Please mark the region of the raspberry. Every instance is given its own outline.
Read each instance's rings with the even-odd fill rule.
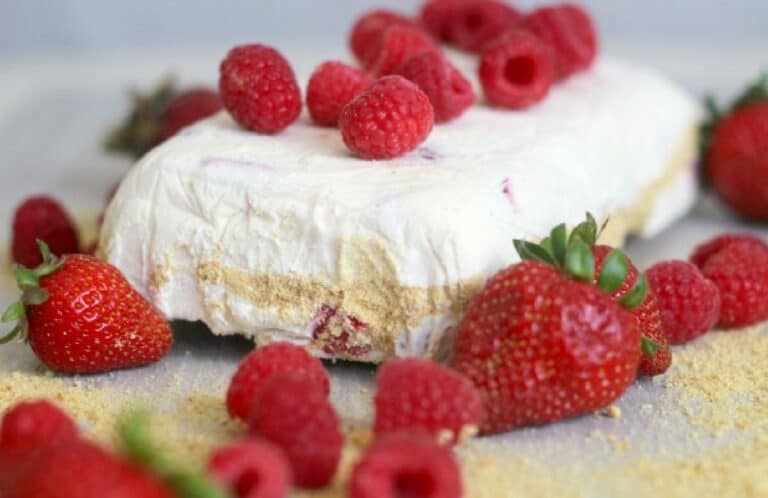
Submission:
[[[702,270],[702,274],[716,285],[720,292],[721,308],[718,325],[725,328],[735,328],[748,326],[768,319],[768,252],[761,246],[748,241],[738,241],[724,247],[708,259]]]
[[[579,71],[588,69],[592,64],[596,56],[598,43],[596,31],[589,14],[580,7],[576,5],[566,3],[560,5],[540,8],[533,11],[522,21],[524,27],[551,44],[554,50],[557,79],[563,79]]]
[[[720,311],[720,296],[717,287],[703,276],[697,267],[685,261],[665,261],[652,266],[647,272],[650,285],[660,305],[662,322],[666,336],[672,344],[684,344],[710,331],[716,325]]]
[[[196,88],[184,92],[173,99],[160,117],[160,129],[156,141],[159,144],[176,134],[180,130],[196,122],[217,113],[222,107],[221,100],[217,92],[204,88]]]
[[[22,451],[30,451],[44,446],[57,444],[76,439],[78,435],[77,427],[70,417],[53,404],[45,400],[18,403],[4,414],[0,428],[0,447]]]
[[[491,43],[482,53],[479,69],[479,77],[487,100],[492,105],[516,109],[527,107],[540,101],[546,97],[554,80],[554,66],[553,51],[548,44],[536,36],[521,30],[512,30]]]
[[[479,52],[489,43],[501,35],[521,20],[523,16],[516,10],[510,6],[498,0],[480,0],[471,2],[466,2],[456,9],[452,17],[448,28],[450,40],[461,49],[473,52]]]
[[[12,254],[14,262],[30,268],[34,268],[42,263],[42,256],[36,241],[40,239],[47,243],[53,254],[60,255],[78,253],[80,249],[79,235],[73,221],[60,203],[48,196],[36,196],[26,199],[16,210],[13,222]]]
[[[643,337],[652,341],[661,347],[650,353],[645,351],[641,354],[638,369],[638,376],[654,376],[665,372],[670,367],[672,359],[668,339],[664,331],[660,306],[654,293],[651,289],[647,295],[645,301],[638,307],[630,311]],[[614,299],[619,299],[625,295],[635,283],[640,273],[632,261],[627,258],[628,272],[624,282],[613,294]],[[595,260],[595,275],[599,275],[606,257],[613,251],[612,247],[604,245],[595,245],[592,249]]]
[[[385,435],[374,442],[354,468],[349,485],[349,498],[460,498],[462,494],[462,480],[459,466],[449,448],[438,446],[432,438],[425,434],[402,432]]]
[[[258,395],[254,410],[249,421],[251,435],[263,437],[281,448],[292,467],[296,485],[304,488],[315,489],[323,487],[328,484],[334,475],[339,462],[343,443],[343,437],[340,431],[338,418],[326,395],[317,389],[317,385],[306,376],[294,373],[282,373],[274,376],[265,383]]]
[[[745,233],[727,233],[710,240],[697,246],[689,258],[691,262],[701,270],[709,259],[725,247],[736,242],[746,242],[756,246],[760,246],[768,250],[768,244],[760,238],[754,235]]]
[[[377,387],[375,402],[376,413],[374,427],[376,433],[381,434],[406,429],[415,429],[427,431],[436,438],[442,436],[447,430],[452,444],[457,442],[464,429],[478,428],[481,424],[484,410],[482,399],[472,383],[459,373],[427,360],[415,359],[401,359],[387,361],[379,370],[376,381]]]
[[[391,74],[398,66],[411,56],[427,50],[439,51],[439,48],[431,37],[421,30],[413,27],[395,25],[385,30],[379,39],[378,44],[371,50],[371,57],[366,66],[367,71],[378,76]]]
[[[293,372],[305,375],[317,385],[317,390],[325,396],[329,394],[330,389],[328,376],[321,362],[317,359],[310,356],[304,348],[285,342],[278,342],[259,348],[246,357],[239,366],[231,381],[227,395],[227,406],[230,416],[244,420],[247,420],[253,407],[254,400],[266,381],[272,376],[278,373]]]
[[[433,126],[434,112],[428,97],[414,84],[400,76],[388,76],[379,79],[349,103],[343,110],[339,120],[339,124],[344,142],[351,151],[364,159],[387,159],[397,157],[410,151],[426,140]]]
[[[290,469],[281,450],[268,442],[255,439],[244,441],[216,450],[210,458],[208,464],[208,471],[230,490],[234,491],[234,495],[238,498],[284,498],[288,495],[291,484],[291,478]]]
[[[307,106],[311,116],[316,123],[327,126],[336,126],[343,107],[357,95],[370,85],[375,80],[370,75],[358,69],[337,61],[329,61],[320,65],[314,72],[309,80],[306,98]]]
[[[435,38],[440,40],[449,41],[450,33],[450,26],[454,16],[456,15],[460,7],[466,3],[474,0],[431,0],[424,3],[420,11],[420,19],[421,23]]]
[[[371,57],[370,52],[376,48],[379,42],[379,38],[386,29],[392,26],[396,25],[416,27],[416,25],[412,20],[405,16],[393,11],[384,9],[378,9],[369,12],[363,15],[355,22],[349,38],[349,44],[353,53],[358,60],[365,65],[370,61]]]
[[[300,90],[293,70],[287,60],[275,49],[263,45],[253,44],[233,48],[222,62],[220,68],[219,88],[224,106],[232,116],[242,127],[261,133],[273,134],[283,130],[300,116],[302,104]]]
[[[435,121],[440,123],[449,121],[459,116],[473,104],[475,96],[470,82],[451,64],[438,52],[426,51],[409,58],[394,71],[416,84],[429,98],[434,110]]]

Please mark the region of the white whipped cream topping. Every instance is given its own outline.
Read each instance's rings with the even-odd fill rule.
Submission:
[[[556,86],[544,103],[520,113],[476,105],[454,122],[437,126],[420,149],[392,161],[370,162],[354,158],[344,146],[338,130],[313,126],[306,117],[275,137],[240,130],[225,112],[189,128],[145,156],[129,173],[108,210],[102,234],[102,252],[169,318],[205,321],[213,331],[306,341],[312,329],[283,324],[274,312],[228,292],[226,287],[202,284],[195,269],[207,260],[254,274],[272,273],[336,283],[352,277],[339,274],[344,241],[373,241],[387,250],[397,281],[406,286],[433,287],[484,277],[517,260],[512,241],[516,238],[540,239],[558,222],[578,223],[588,210],[600,219],[638,204],[642,190],[662,177],[701,113],[692,98],[654,72],[605,57],[591,70]],[[687,210],[694,196],[694,177],[686,171],[656,196],[642,235],[653,235]],[[438,333],[454,316],[430,316],[399,340],[398,354],[423,354],[426,343],[435,340],[418,335]],[[170,270],[163,283],[153,282],[152,274],[159,266]]]

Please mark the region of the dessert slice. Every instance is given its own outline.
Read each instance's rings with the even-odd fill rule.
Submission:
[[[436,127],[427,141],[415,151],[392,161],[373,162],[351,157],[336,130],[313,126],[305,119],[274,137],[241,130],[224,112],[188,129],[146,155],[127,176],[106,214],[100,252],[170,319],[200,320],[216,334],[243,334],[262,344],[284,340],[307,346],[315,355],[376,362],[392,356],[440,356],[469,298],[491,274],[517,260],[512,239],[538,239],[559,222],[579,223],[586,211],[610,220],[603,241],[617,245],[628,233],[651,236],[685,213],[694,198],[699,107],[684,92],[652,71],[609,58],[601,58],[592,69],[559,84],[542,104],[520,113],[475,105],[460,120]]]

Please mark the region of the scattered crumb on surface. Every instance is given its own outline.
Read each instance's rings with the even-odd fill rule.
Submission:
[[[652,382],[664,388],[653,402],[639,405],[639,415],[610,406],[600,414],[617,420],[615,424],[595,421],[598,427],[584,433],[582,446],[605,456],[596,461],[578,458],[555,462],[547,460],[545,453],[508,444],[513,437],[471,439],[456,449],[465,476],[466,498],[579,498],[613,496],[684,498],[712,496],[723,498],[768,498],[768,325],[744,331],[712,334],[691,345],[675,349],[674,365],[668,374]],[[121,379],[121,372],[95,377],[61,377],[34,366],[28,369],[0,373],[0,411],[23,399],[46,397],[56,401],[72,414],[88,436],[114,448],[114,430],[120,415],[132,409],[150,407],[155,414],[153,426],[161,445],[194,465],[202,465],[211,449],[241,437],[246,428],[228,417],[224,402],[225,383],[190,382],[180,372],[164,379],[168,396],[161,401],[151,399],[138,384],[131,392],[112,385]],[[372,433],[363,420],[349,421],[347,428],[347,443],[338,477],[332,486],[320,492],[296,492],[294,498],[344,498],[345,483],[362,449],[372,440]],[[682,439],[688,453],[667,442],[667,422],[674,416],[690,423],[690,434]],[[625,431],[621,428],[631,420],[648,422],[652,434],[661,442],[656,448],[643,443],[649,433]],[[160,382],[151,375],[141,382]]]

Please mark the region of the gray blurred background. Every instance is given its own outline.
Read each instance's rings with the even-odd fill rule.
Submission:
[[[375,6],[385,6],[407,12],[415,12],[420,2],[416,0],[139,0],[124,1],[103,0],[0,0],[0,57],[11,58],[59,54],[88,54],[108,52],[191,47],[222,48],[248,41],[270,41],[274,43],[294,43],[311,40],[317,43],[339,44],[343,42],[351,22],[362,11]],[[621,46],[644,42],[711,45],[715,41],[733,45],[756,45],[768,52],[768,0],[588,0],[581,2],[589,8],[598,21],[606,46]],[[547,2],[523,0],[512,3],[526,7]]]

